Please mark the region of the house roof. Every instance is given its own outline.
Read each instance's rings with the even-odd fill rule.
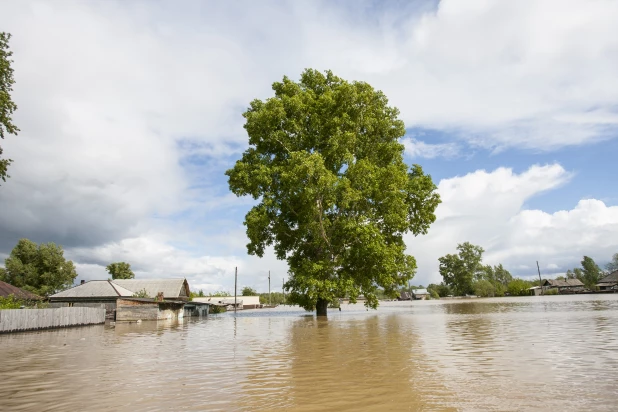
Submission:
[[[558,279],[546,279],[544,283],[544,285],[548,285],[556,287],[573,287],[584,286],[584,284],[578,279],[568,279],[564,280]]]
[[[618,270],[613,272],[599,280],[599,283],[618,283]]]
[[[192,301],[194,302],[209,303],[217,303],[234,304],[234,296],[218,297],[214,296],[210,297],[194,297]],[[236,300],[238,304],[249,305],[260,305],[260,296],[237,296]]]
[[[41,297],[28,291],[21,289],[10,284],[2,281],[0,281],[0,296],[4,297],[8,297],[10,295],[14,295],[16,298],[30,300],[41,300]]]
[[[164,298],[178,298],[182,296],[188,297],[190,292],[186,279],[182,278],[170,278],[166,279],[117,279],[112,282],[134,292],[138,292],[145,289],[147,293],[150,297],[156,297],[159,292],[163,292]]]
[[[417,289],[412,292],[416,295],[427,295],[430,293],[426,290],[428,289]]]
[[[114,281],[104,280],[95,280],[93,281],[89,281],[85,283],[55,294],[50,296],[51,299],[62,298],[70,298],[107,297],[128,297],[133,296],[134,292],[118,284]]]

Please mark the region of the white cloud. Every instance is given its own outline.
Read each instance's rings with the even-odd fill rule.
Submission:
[[[430,144],[414,138],[408,137],[404,137],[401,142],[405,148],[405,153],[412,158],[425,158],[432,159],[438,157],[452,158],[457,156],[460,154],[461,150],[460,146],[456,143],[452,143]]]
[[[438,258],[448,253],[455,253],[457,244],[467,241],[485,248],[485,262],[491,264],[503,263],[513,274],[528,277],[536,276],[536,260],[540,263],[544,275],[556,274],[578,265],[584,254],[602,262],[606,260],[618,249],[618,240],[615,235],[618,231],[618,206],[607,206],[600,200],[581,200],[572,210],[549,213],[538,210],[528,210],[525,205],[528,199],[545,191],[554,189],[568,182],[571,175],[559,165],[533,166],[519,175],[510,169],[500,168],[490,172],[480,171],[441,181],[438,186],[443,202],[437,209],[437,220],[430,229],[428,235],[415,238],[407,237],[408,251],[417,258],[419,269],[416,279],[419,283],[439,282]]]

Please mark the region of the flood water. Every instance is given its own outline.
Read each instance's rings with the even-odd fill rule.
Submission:
[[[292,410],[296,411],[477,410],[516,411],[526,410],[579,411],[618,410],[618,295],[583,295],[444,301],[384,302],[378,311],[367,311],[360,305],[342,305],[342,312],[330,310],[328,320],[318,319],[295,307],[245,311],[177,322],[146,322],[0,335],[0,411],[84,410],[93,411],[227,411]]]

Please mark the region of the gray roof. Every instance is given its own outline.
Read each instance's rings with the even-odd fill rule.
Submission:
[[[113,282],[136,293],[144,289],[150,297],[156,297],[159,292],[163,292],[164,298],[176,298],[189,295],[188,284],[184,278],[170,278],[166,279],[116,279]],[[183,292],[182,288],[186,286],[186,288]]]
[[[430,293],[426,290],[428,289],[417,289],[412,292],[416,295],[427,295]]]
[[[553,279],[546,279],[543,285],[548,284],[551,286],[558,287],[575,287],[584,286],[584,284],[578,279],[568,279],[564,280],[558,279],[559,280]]]
[[[119,285],[114,281],[103,280],[99,281],[90,281],[67,290],[51,295],[50,298],[70,298],[107,297],[115,297],[124,296],[128,297],[132,296],[134,292]]]
[[[600,279],[599,283],[617,283],[618,281],[618,270],[617,270],[604,277],[601,279]]]

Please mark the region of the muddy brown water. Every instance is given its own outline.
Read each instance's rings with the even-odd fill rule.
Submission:
[[[328,320],[318,319],[297,308],[266,309],[216,315],[206,319],[177,322],[149,322],[0,335],[0,411],[86,410],[91,411],[251,411],[263,410],[336,411],[546,410],[551,411],[618,410],[618,295],[585,295],[490,299],[459,301],[384,302],[378,311],[367,311],[361,306],[343,305],[342,311],[330,311]]]

